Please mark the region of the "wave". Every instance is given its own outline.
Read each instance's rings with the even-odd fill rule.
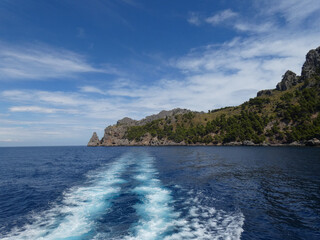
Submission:
[[[244,216],[240,211],[230,212],[215,209],[213,201],[200,191],[187,191],[177,186],[173,189],[164,186],[154,165],[155,159],[147,154],[142,152],[138,154],[130,153],[122,156],[114,162],[88,174],[86,182],[81,186],[74,187],[64,192],[62,201],[53,205],[49,210],[32,216],[32,223],[20,228],[13,229],[10,233],[0,239],[7,240],[18,239],[24,240],[28,239],[37,240],[59,240],[66,239],[70,240],[87,239],[100,240],[104,239],[149,240],[212,239],[240,239],[243,230]],[[105,215],[113,206],[113,200],[121,199],[125,194],[129,194],[138,200],[133,205],[137,219],[130,219],[131,227],[125,232],[114,232],[110,233],[101,231],[98,226],[97,220]],[[119,206],[125,208],[133,206]]]
[[[231,213],[221,210],[216,210],[212,205],[211,199],[203,195],[201,191],[197,192],[191,191],[187,193],[183,193],[182,201],[174,200],[172,191],[164,186],[162,184],[158,177],[158,173],[153,165],[154,159],[148,156],[144,156],[139,159],[139,164],[137,167],[137,174],[134,178],[140,183],[132,190],[139,197],[140,201],[135,207],[140,219],[132,228],[132,233],[124,239],[129,240],[156,240],[160,239],[169,240],[196,239],[240,239],[243,228],[244,218],[243,214],[239,211]],[[180,205],[180,210],[176,210],[175,205]]]
[[[126,167],[126,157],[122,157],[106,169],[107,166],[97,172],[92,172],[87,175],[88,179],[85,186],[72,187],[63,194],[63,200],[59,203],[54,204],[52,208],[42,213],[34,214],[31,218],[32,224],[25,225],[21,228],[15,228],[6,236],[1,239],[8,240],[19,239],[23,240],[30,239],[45,240],[70,239],[90,239],[94,234],[95,220],[99,215],[104,213],[107,209],[111,207],[111,200],[119,194],[121,189],[118,184],[125,182],[121,177]]]
[[[137,174],[135,178],[138,182],[138,186],[131,190],[138,196],[140,203],[135,206],[137,213],[140,219],[139,220],[132,229],[132,234],[126,237],[127,240],[131,240],[135,239],[139,240],[150,239],[162,239],[171,231],[173,220],[178,216],[173,207],[173,199],[171,195],[171,191],[163,186],[157,177],[158,173],[153,166],[153,158],[148,156],[144,156],[139,159],[139,163],[137,167]]]
[[[191,190],[181,205],[183,211],[178,219],[174,223],[175,233],[164,238],[166,240],[196,239],[203,240],[218,240],[222,239],[231,240],[236,240],[241,238],[241,233],[243,232],[244,216],[241,211],[231,212],[227,212],[223,210],[218,210],[212,206],[212,199],[202,194],[202,191],[195,192]]]

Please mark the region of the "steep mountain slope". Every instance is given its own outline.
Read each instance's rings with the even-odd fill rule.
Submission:
[[[115,125],[106,128],[104,136],[100,142],[95,133],[87,146],[137,145],[251,145],[257,144],[266,145],[270,144],[315,145],[320,145],[320,141],[314,138],[320,138],[320,46],[307,54],[305,63],[302,68],[301,77],[288,70],[284,75],[282,81],[278,83],[275,89],[258,91],[257,97],[253,98],[237,107],[228,107],[221,109],[209,111],[207,113],[193,112],[183,109],[175,109],[171,111],[165,111],[138,121],[127,118],[121,120]]]

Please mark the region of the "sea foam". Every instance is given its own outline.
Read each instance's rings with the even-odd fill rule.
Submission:
[[[198,239],[203,240],[236,240],[241,238],[241,234],[243,231],[244,216],[240,211],[232,212],[227,212],[223,210],[218,210],[212,205],[212,201],[202,194],[201,191],[188,191],[186,198],[182,204],[185,211],[174,223],[175,233],[164,238],[166,240]]]
[[[121,176],[126,167],[127,159],[125,156],[112,163],[111,166],[103,167],[100,171],[88,173],[86,185],[73,187],[63,193],[63,200],[59,203],[55,203],[49,210],[33,215],[31,220],[33,223],[20,228],[15,228],[6,236],[1,239],[5,240],[19,239],[23,240],[27,239],[40,240],[69,239],[67,240],[86,239],[90,239],[95,233],[95,220],[109,208],[111,207],[111,200],[118,195],[121,189],[118,185],[124,181]]]
[[[209,240],[214,239],[235,240],[240,239],[243,230],[244,216],[240,211],[232,212],[227,212],[223,210],[217,210],[212,205],[212,199],[207,199],[199,190],[198,192],[193,190],[187,191],[180,189],[183,193],[183,199],[179,201],[174,200],[172,191],[168,188],[164,186],[159,178],[159,174],[154,166],[154,159],[147,155],[140,157],[135,178],[140,183],[132,191],[137,195],[140,201],[135,207],[140,219],[131,229],[131,234],[125,238],[128,240],[173,240],[196,239]],[[180,210],[175,210],[178,203]]]
[[[158,174],[153,165],[154,158],[145,155],[140,157],[135,178],[139,183],[132,191],[138,196],[140,203],[135,206],[137,213],[140,217],[139,222],[135,224],[132,229],[132,234],[126,238],[129,239],[137,239],[141,240],[148,239],[163,239],[170,231],[173,225],[172,224],[177,215],[174,211],[173,205],[173,200],[171,195],[171,191],[163,186],[157,176]]]
[[[32,223],[20,228],[13,229],[10,233],[1,239],[6,240],[24,240],[28,239],[37,240],[64,240],[92,239],[99,240],[106,239],[151,240],[213,239],[235,240],[240,238],[243,231],[244,216],[241,211],[229,212],[215,208],[213,198],[209,198],[199,190],[188,190],[175,185],[176,194],[168,187],[164,186],[154,165],[156,160],[146,153],[140,153],[127,154],[110,164],[88,174],[86,182],[81,186],[73,187],[64,192],[62,201],[56,203],[47,211],[36,214],[32,217]],[[107,232],[100,232],[97,228],[97,219],[107,213],[112,207],[112,200],[120,196],[127,191],[138,199],[138,203],[134,207],[138,220],[132,224],[127,233],[117,233],[115,237],[110,236]],[[122,189],[121,184],[126,182],[122,177],[129,175],[131,189]]]

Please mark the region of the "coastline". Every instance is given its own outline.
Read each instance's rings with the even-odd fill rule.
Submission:
[[[91,146],[87,145],[87,147],[138,147],[136,146],[145,147],[166,147],[175,146],[173,147],[179,146],[183,147],[188,146],[194,147],[198,146],[227,147],[320,147],[320,144],[314,143],[316,144],[300,143],[289,143],[291,144],[285,143],[269,143],[255,144],[251,142],[252,143],[231,142],[232,143],[219,144],[215,144],[211,143],[207,144],[202,143],[196,144],[175,143],[165,144],[145,144],[139,143],[123,145],[119,144],[103,145],[99,145]]]

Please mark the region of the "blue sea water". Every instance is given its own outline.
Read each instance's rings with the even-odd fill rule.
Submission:
[[[140,240],[167,239],[320,239],[320,148],[270,147],[114,147],[98,148],[76,147],[23,147],[19,148],[0,148],[0,239],[33,239],[44,239],[75,240],[82,239],[135,239]]]

